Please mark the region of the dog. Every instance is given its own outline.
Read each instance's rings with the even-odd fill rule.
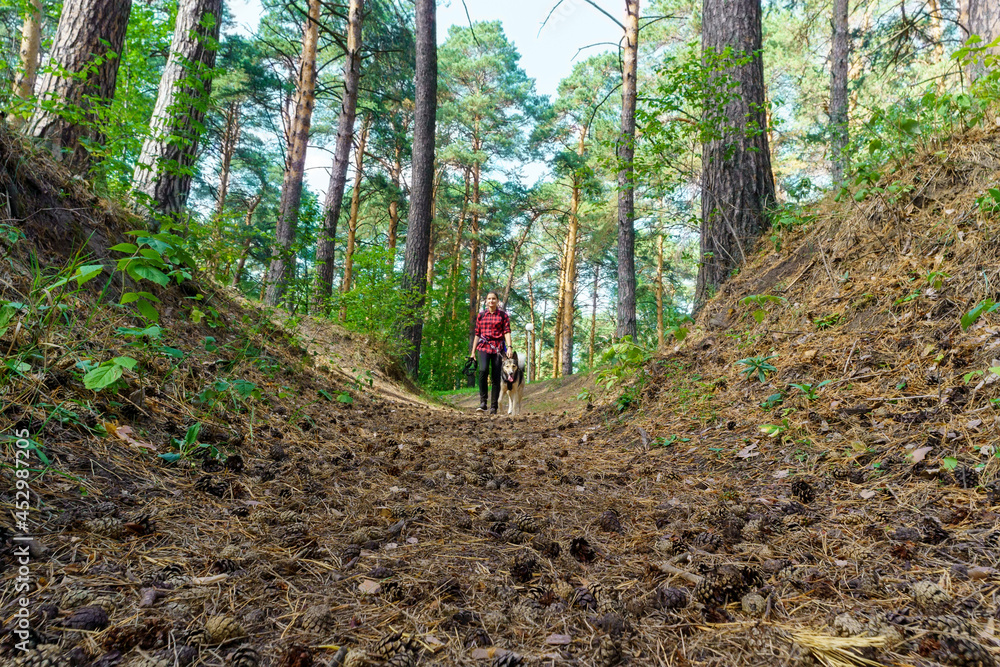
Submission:
[[[500,401],[502,402],[505,394],[508,400],[508,415],[515,416],[520,414],[524,385],[524,367],[519,361],[516,351],[509,356],[505,356],[501,365],[501,382]]]

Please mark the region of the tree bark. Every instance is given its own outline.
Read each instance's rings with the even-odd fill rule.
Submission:
[[[344,261],[344,273],[340,291],[345,293],[350,290],[352,282],[353,259],[356,243],[356,237],[360,206],[360,189],[363,176],[363,166],[364,154],[372,119],[369,114],[364,120],[359,134],[357,146],[355,150],[355,174],[351,200],[348,235]]]
[[[241,131],[240,112],[240,104],[234,101],[229,103],[223,113],[224,117],[224,127],[220,144],[220,163],[219,184],[214,215],[213,236],[211,246],[213,253],[210,263],[213,273],[217,270],[221,247],[224,242],[224,228],[223,215],[230,183],[232,159],[234,155]]]
[[[663,256],[663,247],[664,237],[662,233],[657,237],[657,263],[656,286],[657,322],[657,349],[661,350],[665,347],[665,342],[663,296],[663,269],[664,265]]]
[[[222,0],[183,0],[179,5],[169,57],[162,73],[150,127],[150,135],[144,142],[133,176],[133,191],[139,205],[149,216],[151,228],[158,228],[161,217],[178,218],[184,210],[190,189],[202,123],[209,103],[212,79],[222,18]]]
[[[457,298],[458,286],[458,278],[460,267],[462,236],[470,199],[471,181],[471,169],[467,168],[464,175],[465,187],[462,206],[460,212],[452,257],[452,265],[449,284],[446,292],[445,301],[446,307],[450,304],[452,320],[456,319],[459,299]]]
[[[561,359],[562,375],[573,375],[574,324],[575,316],[575,289],[577,273],[576,249],[579,231],[579,213],[582,185],[580,175],[574,172],[570,206],[570,219],[567,234],[567,242],[565,262],[566,270],[565,292],[563,297]],[[580,131],[577,153],[582,158],[585,154],[588,126],[582,125]]]
[[[728,47],[733,48],[733,57],[753,56],[749,63],[715,74],[716,87],[728,91],[727,99],[705,102],[710,110],[721,109],[726,118],[721,137],[705,143],[703,150],[701,258],[695,297],[696,307],[700,307],[745,259],[757,238],[769,225],[765,210],[774,201],[775,193],[766,128],[763,64],[760,54],[762,37],[760,0],[703,0],[703,48],[705,52],[721,53]],[[718,82],[718,77],[728,77],[729,83]]]
[[[397,244],[398,225],[400,217],[399,210],[401,187],[402,159],[402,146],[397,142],[395,146],[394,158],[390,172],[390,176],[394,192],[393,197],[389,204],[389,216],[388,245],[392,258],[394,258]]]
[[[304,167],[315,99],[316,74],[316,62],[320,0],[309,0],[308,12],[303,31],[303,43],[294,103],[295,110],[289,130],[288,145],[276,231],[276,241],[266,279],[267,284],[265,304],[276,307],[285,296],[285,292],[294,272],[294,256],[293,249],[303,186]]]
[[[244,242],[243,249],[236,270],[233,275],[232,284],[235,288],[239,286],[252,243],[253,238],[249,231],[251,226],[252,218],[257,207],[262,199],[262,194],[258,194],[250,200],[244,219],[244,227],[247,231],[247,237]]]
[[[426,290],[426,272],[432,214],[432,192],[434,176],[434,154],[437,81],[436,18],[436,0],[416,0],[416,79],[415,112],[412,163],[412,185],[409,221],[406,242],[403,283],[404,291],[413,294],[415,311],[412,322],[404,328],[403,336],[411,345],[406,357],[406,368],[413,379],[418,376],[423,324],[422,312]]]
[[[963,4],[964,13],[967,17],[967,27],[969,35],[978,35],[982,40],[978,46],[984,46],[1000,36],[1000,4],[995,0],[966,0]],[[982,64],[978,63],[969,68],[970,79],[974,81],[985,74],[986,70]],[[995,47],[988,51],[994,55],[1000,55],[1000,47]]]
[[[567,272],[566,258],[569,236],[567,235],[563,242],[560,257],[560,266],[558,284],[558,294],[555,320],[554,325],[553,352],[553,378],[561,376],[562,367],[561,363],[562,357],[561,353],[563,341],[562,331],[563,325],[563,311],[565,307],[564,301],[566,294],[565,283]]]
[[[85,170],[89,165],[89,153],[83,144],[89,140],[100,143],[103,139],[95,129],[96,117],[93,111],[95,107],[111,100],[114,95],[121,52],[131,8],[131,0],[65,0],[50,54],[50,66],[39,82],[39,106],[30,122],[31,134],[46,141],[57,159],[64,159],[72,170]]]
[[[507,307],[508,301],[514,280],[516,265],[521,250],[529,234],[534,222],[539,216],[536,214],[527,222],[521,236],[516,244],[509,263],[508,278],[504,291],[502,300],[505,310]]]
[[[471,245],[469,300],[470,305],[469,320],[469,327],[470,347],[473,338],[479,303],[478,294],[479,288],[478,283],[479,221],[480,185],[480,164],[476,161],[472,167],[472,212],[470,222],[470,247]],[[481,148],[474,143],[473,151],[477,153]]]
[[[317,277],[315,296],[317,304],[323,304],[331,295],[334,270],[335,238],[345,190],[348,165],[353,139],[359,87],[361,62],[362,14],[364,0],[350,0],[348,17],[346,58],[344,68],[344,89],[338,121],[335,151],[325,203],[323,229],[318,238],[316,251]]]
[[[636,284],[634,250],[635,235],[634,226],[634,178],[635,118],[637,87],[637,67],[639,24],[639,0],[626,0],[625,39],[623,51],[623,97],[621,121],[621,132],[618,148],[619,171],[618,176],[618,296],[617,331],[618,337],[627,336],[636,337]]]
[[[592,313],[589,339],[588,362],[588,366],[592,371],[594,367],[595,346],[596,338],[596,321],[600,264],[595,264],[594,271],[594,279],[592,293]]]
[[[29,101],[33,95],[39,61],[39,52],[41,36],[41,24],[43,9],[41,0],[31,0],[22,25],[22,32],[20,48],[20,66],[16,74],[13,88],[14,96],[20,100]],[[11,123],[15,128],[23,125],[23,119],[19,116],[12,116]]]
[[[534,381],[537,377],[536,365],[537,361],[535,339],[535,301],[533,293],[533,289],[530,271],[526,273],[528,285],[529,295],[530,318],[532,330],[531,331],[531,342],[530,359],[529,380]]]
[[[849,166],[849,157],[845,150],[849,139],[848,92],[848,81],[850,50],[850,41],[848,29],[849,0],[834,0],[832,23],[831,82],[829,107],[830,138],[832,168],[831,177],[835,185],[843,181],[844,174]]]

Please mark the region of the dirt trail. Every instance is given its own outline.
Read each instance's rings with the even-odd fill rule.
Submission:
[[[570,413],[575,414],[583,410],[587,402],[579,398],[580,393],[586,389],[592,389],[592,378],[588,375],[575,375],[564,377],[528,383],[525,387],[523,397],[522,414]],[[479,405],[478,393],[464,393],[445,394],[441,397],[444,401],[463,411],[474,411]],[[505,400],[499,407],[500,416],[505,416],[508,407]]]

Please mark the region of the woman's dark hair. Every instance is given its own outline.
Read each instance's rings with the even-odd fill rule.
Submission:
[[[491,290],[486,293],[484,300],[488,298],[491,294],[495,296],[499,301],[499,296],[498,292],[494,290]]]

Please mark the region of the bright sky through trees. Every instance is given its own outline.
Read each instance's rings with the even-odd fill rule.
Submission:
[[[554,98],[560,80],[569,75],[575,61],[614,48],[620,36],[620,28],[582,0],[563,0],[539,35],[539,29],[557,0],[466,0],[468,16],[461,0],[444,0],[438,7],[438,42],[444,43],[451,25],[468,26],[470,17],[473,22],[501,20],[507,38],[515,44],[521,56],[520,64],[528,76],[535,79],[538,92]],[[311,188],[323,198],[328,184],[329,155],[320,151],[311,151],[307,160],[306,178]],[[231,0],[229,5],[240,32],[248,35],[254,32],[262,12],[259,0]],[[542,175],[545,166],[531,164],[524,170],[527,181],[532,182]],[[597,2],[615,16],[619,13],[619,3],[604,0]]]

